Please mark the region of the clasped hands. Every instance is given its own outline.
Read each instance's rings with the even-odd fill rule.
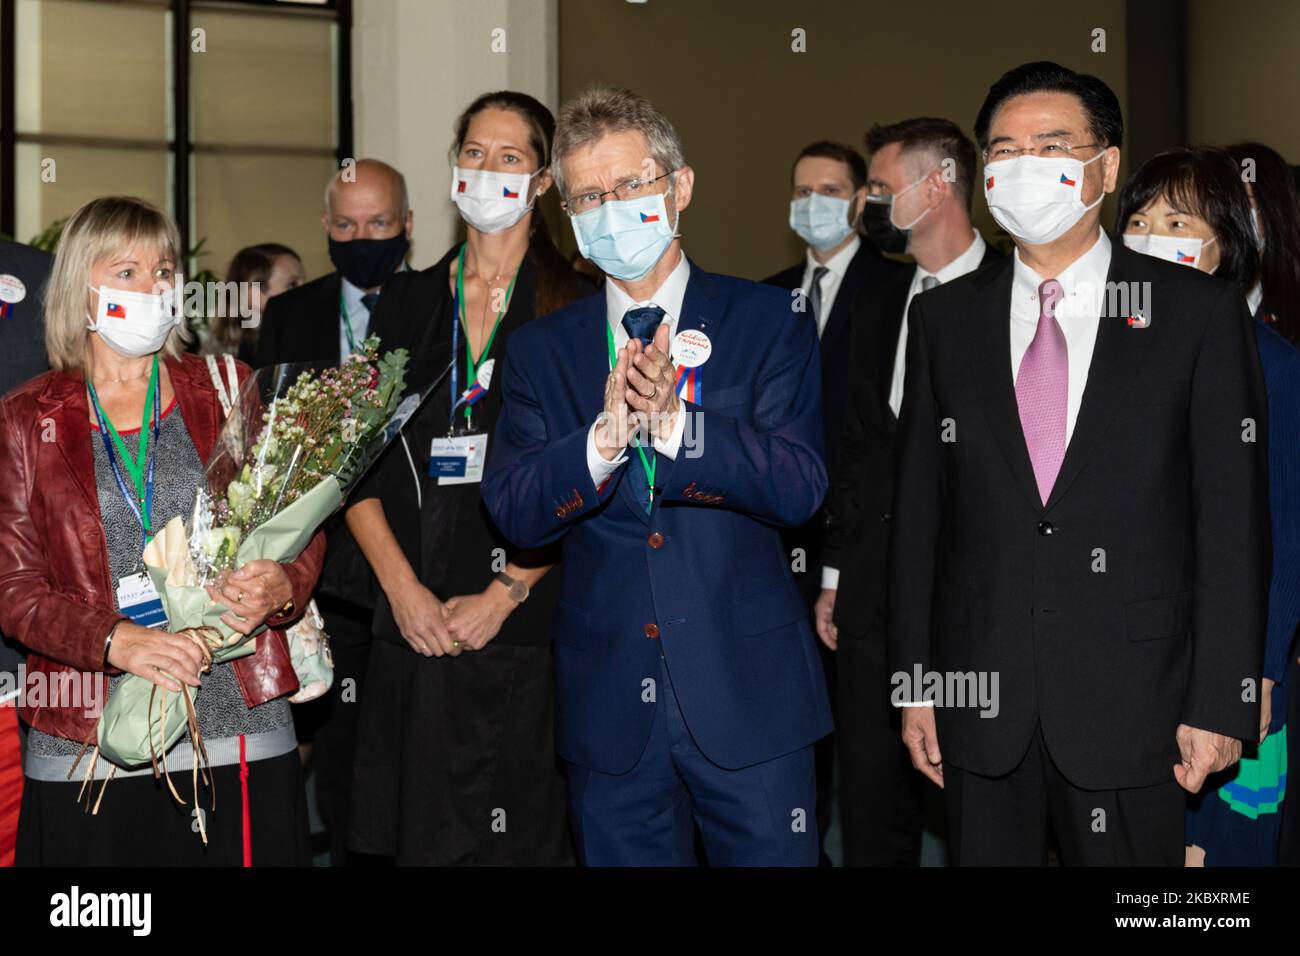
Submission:
[[[1189,793],[1198,793],[1210,775],[1227,768],[1240,761],[1243,743],[1238,739],[1180,723],[1176,731],[1176,740],[1182,761],[1172,767],[1176,783]],[[940,787],[944,786],[942,756],[937,738],[934,708],[929,706],[907,707],[902,714],[902,737],[915,768]]]
[[[595,435],[597,449],[605,460],[612,461],[624,450],[635,433],[644,428],[657,440],[666,441],[672,434],[682,407],[676,392],[676,371],[669,353],[669,326],[662,323],[657,329],[652,343],[643,347],[639,339],[633,338],[620,350],[606,383],[603,409]]]
[[[454,596],[442,602],[412,574],[399,586],[388,592],[389,601],[399,632],[413,651],[425,657],[459,656],[460,652],[481,650],[496,636],[507,617],[517,606],[500,583],[492,582],[482,593]]]

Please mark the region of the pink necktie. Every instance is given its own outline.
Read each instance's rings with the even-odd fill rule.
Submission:
[[[1056,479],[1065,453],[1068,385],[1068,351],[1064,334],[1055,316],[1056,305],[1064,296],[1063,286],[1055,279],[1048,279],[1039,286],[1040,315],[1035,335],[1020,364],[1015,388],[1021,423],[1042,503],[1046,503]]]

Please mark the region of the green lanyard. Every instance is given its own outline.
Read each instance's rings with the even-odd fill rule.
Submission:
[[[357,347],[351,322],[344,296],[341,292],[339,303],[341,317],[343,321],[344,328],[351,353],[357,352]]]
[[[655,485],[655,476],[657,465],[657,458],[654,454],[648,459],[645,451],[642,445],[633,436],[634,445],[637,449],[650,491],[650,500],[652,504]],[[614,336],[611,326],[606,322],[607,340],[611,371],[616,363],[616,352]]]
[[[87,381],[87,387],[99,421],[106,430],[127,472],[139,502],[141,523],[147,537],[151,529],[151,495],[146,473],[149,451],[150,421],[153,416],[155,402],[159,401],[159,358],[155,355],[143,410],[138,455],[133,458],[129,453],[123,440],[104,410],[92,383]]]
[[[465,337],[467,374],[466,388],[472,388],[476,382],[479,369],[488,357],[496,335],[505,315],[521,266],[517,267],[505,294],[501,309],[498,313],[492,330],[478,358],[474,358],[467,320],[463,278],[467,243],[463,243],[459,253],[457,275],[457,297],[459,305],[459,318]],[[471,418],[472,406],[466,405],[464,412],[467,423]]]

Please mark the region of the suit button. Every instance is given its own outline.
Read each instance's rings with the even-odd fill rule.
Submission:
[[[653,532],[648,537],[647,541],[650,548],[657,550],[663,546],[664,542],[664,538],[662,534],[658,532]]]
[[[1051,522],[1045,521],[1040,521],[1037,526],[1038,533],[1041,535],[1046,536],[1053,534],[1055,530],[1054,526]]]
[[[883,513],[880,517],[880,523],[885,524],[890,523],[892,517],[890,513]]]
[[[657,638],[659,635],[659,629],[657,625],[653,623],[649,623],[644,626],[644,633],[647,638]]]

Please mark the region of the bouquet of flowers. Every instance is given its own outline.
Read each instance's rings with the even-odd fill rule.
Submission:
[[[380,356],[378,338],[372,337],[343,365],[308,364],[280,365],[256,371],[240,388],[208,464],[189,521],[174,517],[146,547],[142,558],[167,614],[169,631],[186,634],[198,644],[208,664],[227,662],[255,652],[255,636],[232,631],[220,618],[227,609],[204,590],[224,573],[257,558],[289,563],[300,555],[323,522],[330,517],[443,376],[420,388],[407,387],[407,352],[401,348]],[[204,749],[193,706],[198,690],[187,686],[177,695],[143,678],[128,674],[111,694],[97,726],[97,753],[115,766],[134,767],[151,762],[157,774],[160,760],[188,729],[195,752],[195,786]]]

